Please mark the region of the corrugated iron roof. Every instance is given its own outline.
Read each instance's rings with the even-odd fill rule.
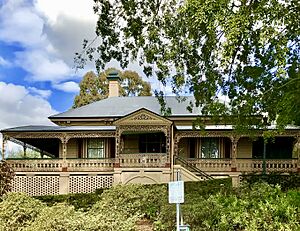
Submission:
[[[138,97],[112,97],[89,104],[78,108],[69,110],[63,113],[57,114],[49,117],[50,119],[61,118],[77,118],[110,117],[122,117],[135,111],[139,109],[144,108],[161,115],[161,107],[159,103],[157,98],[152,96],[140,96]],[[193,111],[192,113],[187,110],[187,106],[192,102],[195,103],[194,97],[189,96],[185,97],[167,96],[165,98],[166,106],[171,108],[171,116],[198,116],[200,111],[199,108],[194,107]]]

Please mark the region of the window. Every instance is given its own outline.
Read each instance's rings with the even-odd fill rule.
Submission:
[[[272,141],[274,142],[270,141],[266,144],[266,158],[269,159],[282,159],[286,158],[287,159],[292,158],[293,153],[294,139],[293,137],[277,137]],[[264,141],[262,137],[261,137],[254,141],[253,140],[252,153],[252,157],[255,158],[263,158]]]
[[[166,153],[166,139],[163,133],[151,133],[147,134],[141,134],[139,138],[139,151],[142,153]]]
[[[219,138],[202,138],[201,141],[201,158],[220,158],[219,143]]]
[[[87,154],[88,158],[105,158],[104,147],[104,140],[102,139],[89,139],[88,142],[87,150]]]

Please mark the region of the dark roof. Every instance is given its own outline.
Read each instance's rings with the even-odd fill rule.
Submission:
[[[72,131],[98,131],[96,130],[101,131],[105,130],[110,131],[115,130],[115,126],[46,126],[40,125],[42,126],[36,125],[32,125],[30,126],[23,126],[5,129],[4,129],[0,132],[46,132],[65,131],[65,132]]]
[[[78,108],[69,110],[63,113],[57,114],[49,117],[50,119],[61,118],[84,118],[107,117],[122,117],[133,112],[138,110],[144,108],[157,114],[161,114],[161,107],[159,103],[157,98],[152,96],[141,96],[137,97],[112,97],[95,102]],[[199,115],[199,108],[194,108],[192,113],[187,110],[187,106],[191,103],[189,102],[195,102],[194,97],[186,96],[188,97],[165,96],[166,107],[170,107],[172,112],[171,116],[195,116]]]

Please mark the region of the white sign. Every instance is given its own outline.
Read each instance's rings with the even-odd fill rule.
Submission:
[[[182,181],[172,181],[174,182],[169,182],[169,203],[184,203],[184,182]]]

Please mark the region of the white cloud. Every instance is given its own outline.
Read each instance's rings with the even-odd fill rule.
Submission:
[[[28,78],[28,80],[38,82],[42,81],[46,81],[57,82],[65,80],[72,77],[70,75],[72,74],[71,69],[65,64],[63,60],[55,58],[50,57],[48,53],[44,51],[38,50],[31,50],[33,51],[28,50],[23,52],[16,52],[17,61],[16,62],[19,66],[26,70],[31,74]]]
[[[15,42],[27,46],[34,46],[39,45],[44,42],[45,38],[43,34],[43,20],[37,13],[29,4],[21,0],[6,1],[4,5],[0,9],[0,40],[11,43]]]
[[[46,90],[38,89],[34,87],[28,87],[28,91],[29,90],[31,94],[40,96],[41,97],[46,99],[50,97],[52,93],[51,90]]]
[[[28,72],[27,79],[29,81],[38,82],[49,81],[55,84],[75,78],[80,78],[79,74],[72,68],[74,64],[73,60],[75,52],[80,51],[82,46],[82,42],[84,38],[92,38],[96,35],[94,34],[97,17],[93,12],[93,0],[79,0],[74,1],[70,0],[36,0],[32,3],[25,0],[6,0],[0,7],[0,40],[6,43],[17,43],[25,49],[16,53],[15,64]]]
[[[58,84],[54,84],[53,87],[59,90],[65,91],[66,92],[75,93],[79,92],[80,88],[79,89],[78,83],[71,81],[67,82],[66,82]]]
[[[98,19],[97,18],[96,14],[95,16],[93,10],[94,1],[92,0],[53,0],[49,1],[41,0],[36,0],[35,3],[36,8],[40,11],[44,13],[45,16],[49,19],[50,23],[56,23],[60,15],[66,15],[70,17],[75,18],[82,20],[94,22]]]
[[[11,65],[11,63],[7,60],[0,56],[0,66],[6,67],[10,67]]]
[[[57,113],[51,106],[48,101],[39,96],[34,95],[30,94],[30,90],[27,89],[23,86],[11,84],[8,84],[4,82],[0,82],[0,129],[3,129],[9,127],[29,125],[48,125],[52,124],[47,117],[53,114]]]

